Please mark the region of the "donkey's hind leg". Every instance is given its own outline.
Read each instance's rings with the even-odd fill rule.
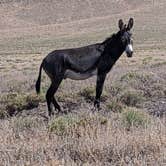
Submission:
[[[46,94],[47,105],[48,107],[48,113],[50,117],[52,113],[51,103],[53,103],[54,106],[56,110],[57,108],[59,112],[60,111],[60,107],[56,100],[55,101],[54,95],[56,92],[62,80],[62,77],[58,77],[60,78],[57,78],[53,80],[52,81],[52,82]]]
[[[53,94],[53,87],[52,82],[51,84],[48,90],[47,89],[46,98],[48,110],[48,114],[50,117],[52,113],[51,100],[52,102],[52,97],[51,97]]]

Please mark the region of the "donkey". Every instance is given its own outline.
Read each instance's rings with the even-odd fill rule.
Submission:
[[[58,112],[61,112],[61,109],[54,96],[59,86],[63,79],[69,78],[75,80],[82,80],[87,79],[92,76],[97,75],[96,88],[96,95],[94,103],[94,107],[100,108],[100,99],[102,92],[105,79],[107,74],[125,50],[127,57],[132,57],[133,53],[133,43],[131,38],[132,34],[130,31],[134,23],[134,19],[130,18],[127,27],[121,18],[118,23],[119,27],[119,31],[115,34],[108,38],[103,42],[90,45],[78,48],[64,49],[60,50],[56,50],[48,54],[43,60],[40,66],[38,79],[36,83],[36,92],[39,93],[40,91],[41,75],[42,67],[51,80],[51,84],[46,94],[46,98],[48,109],[48,115],[51,116],[52,110],[51,104],[53,104],[55,108]]]

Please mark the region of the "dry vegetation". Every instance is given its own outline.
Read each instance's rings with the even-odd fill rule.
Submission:
[[[4,0],[0,2],[0,165],[33,165],[72,166],[83,165],[87,166],[120,165],[152,165],[150,166],[166,165],[166,69],[166,16],[165,12],[166,4],[165,0],[94,0],[79,1],[73,0],[66,1],[52,0]],[[66,114],[55,115],[50,119],[47,118],[47,110],[44,96],[50,81],[44,73],[42,77],[42,92],[40,96],[37,96],[34,91],[34,87],[38,72],[39,65],[43,57],[52,50],[60,48],[75,47],[101,41],[108,36],[117,30],[117,21],[120,17],[127,21],[130,16],[135,17],[135,26],[133,32],[135,53],[133,58],[129,59],[123,55],[117,64],[112,70],[107,78],[102,98],[102,110],[96,112],[93,107],[93,101],[95,93],[95,77],[84,81],[77,81],[65,80],[61,85],[57,93],[57,98],[63,109]]]

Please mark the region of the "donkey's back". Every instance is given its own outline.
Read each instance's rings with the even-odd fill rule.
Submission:
[[[101,56],[102,48],[101,44],[97,43],[99,44],[95,44],[78,48],[74,48],[61,50],[56,50],[48,54],[44,59],[44,65],[43,65],[45,70],[50,70],[45,72],[49,73],[52,72],[55,74],[57,74],[51,70],[55,70],[56,67],[58,71],[65,70],[71,70],[74,72],[81,72],[81,73],[92,69],[96,67],[94,66],[97,62],[100,56]],[[48,69],[49,68],[51,69]]]

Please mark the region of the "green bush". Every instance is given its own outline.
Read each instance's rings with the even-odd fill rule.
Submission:
[[[125,111],[122,116],[123,118],[123,123],[125,123],[126,127],[129,128],[133,126],[137,127],[140,126],[145,126],[149,123],[149,119],[148,115],[144,112],[135,108],[127,108],[129,109]]]

